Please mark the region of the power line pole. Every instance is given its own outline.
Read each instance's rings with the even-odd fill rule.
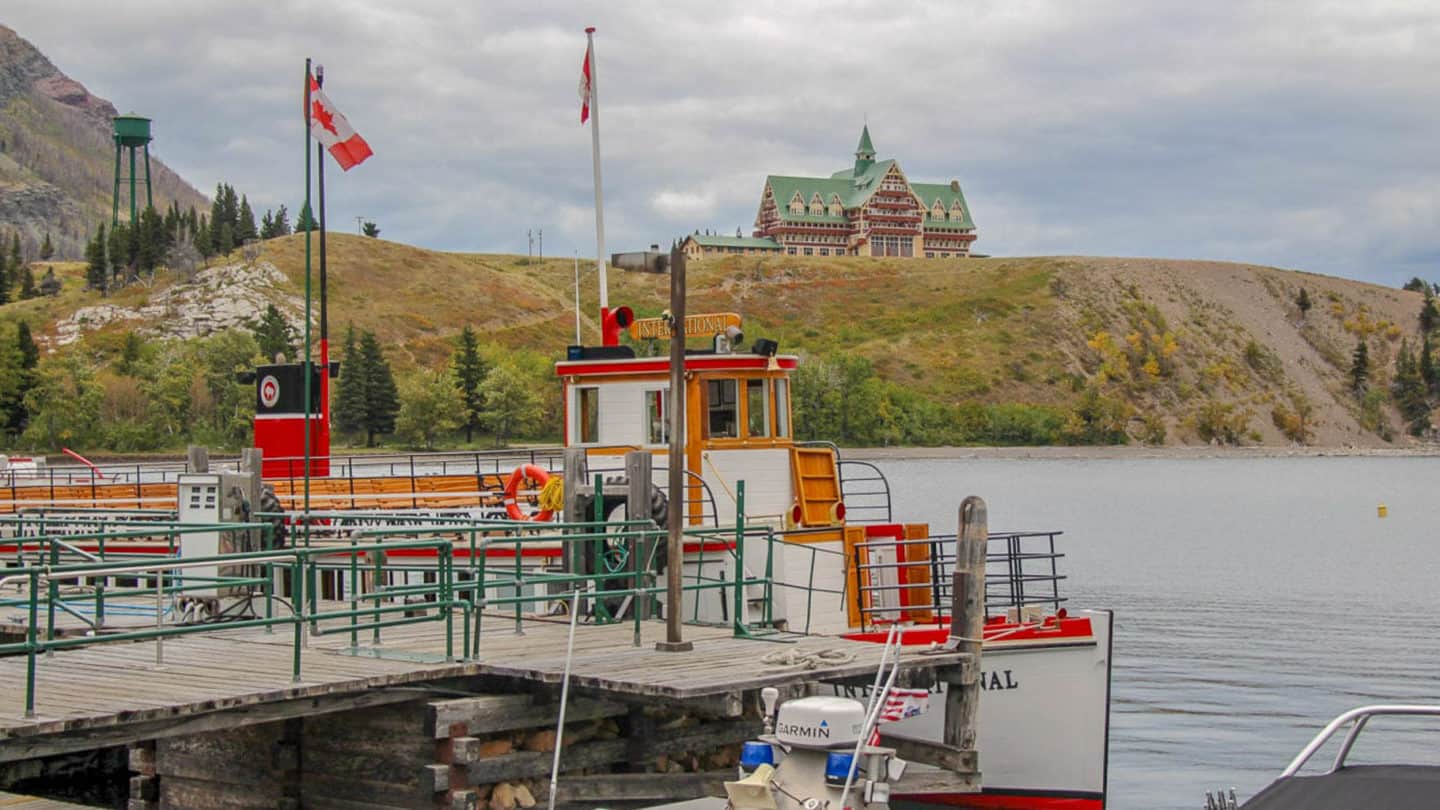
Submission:
[[[538,230],[538,246],[539,262],[543,265],[543,228]]]
[[[357,224],[357,235],[363,235],[363,222],[365,218],[362,216],[357,216],[355,217]]]
[[[534,237],[532,229],[527,229],[527,265],[531,264],[534,251]]]

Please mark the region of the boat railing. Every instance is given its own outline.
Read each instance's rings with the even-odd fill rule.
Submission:
[[[871,462],[844,458],[838,445],[833,442],[822,440],[796,441],[796,447],[831,449],[836,460],[839,479],[841,499],[846,508],[846,522],[861,524],[883,524],[892,522],[892,502],[888,480],[881,470]]]
[[[902,536],[870,539],[852,545],[856,612],[862,626],[899,620],[920,623],[940,623],[948,618],[955,558],[956,538],[954,534],[911,539]],[[1060,571],[1059,562],[1065,555],[1055,547],[1059,531],[1042,532],[991,532],[988,537],[985,589],[986,619],[999,615],[1017,624],[1059,611],[1067,600],[1059,587],[1066,578]]]
[[[1333,773],[1343,768],[1358,738],[1372,718],[1384,716],[1423,716],[1440,718],[1440,706],[1412,704],[1382,704],[1362,707],[1345,712],[1333,720],[1309,742],[1281,774],[1280,779],[1297,775],[1312,757],[1323,748],[1341,730],[1349,727],[1337,750],[1329,772]]]

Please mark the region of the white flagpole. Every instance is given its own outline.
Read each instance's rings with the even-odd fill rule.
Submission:
[[[598,94],[598,76],[593,41],[594,26],[586,29],[587,39],[587,51],[590,73],[589,111],[592,136],[592,144],[597,250],[596,265],[599,276],[599,304],[602,314],[608,311],[608,288],[606,276],[606,256],[605,252],[599,131]]]

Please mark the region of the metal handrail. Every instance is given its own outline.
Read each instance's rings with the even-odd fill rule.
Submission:
[[[1330,771],[1332,773],[1341,769],[1361,731],[1372,717],[1388,715],[1403,716],[1429,716],[1440,717],[1440,706],[1415,704],[1377,704],[1353,709],[1342,714],[1333,720],[1307,744],[1291,763],[1281,772],[1280,779],[1296,775],[1314,754],[1322,748],[1336,732],[1348,724],[1354,723],[1338,750]]]

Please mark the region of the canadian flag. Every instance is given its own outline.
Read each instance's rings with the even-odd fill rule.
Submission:
[[[589,117],[592,94],[592,78],[591,63],[592,55],[591,48],[588,44],[582,68],[582,75],[578,89],[582,104],[580,119],[582,125],[586,123]]]
[[[368,144],[351,126],[324,93],[314,78],[310,75],[309,80],[307,117],[312,136],[325,147],[336,160],[342,170],[346,171],[362,162],[373,154]]]

